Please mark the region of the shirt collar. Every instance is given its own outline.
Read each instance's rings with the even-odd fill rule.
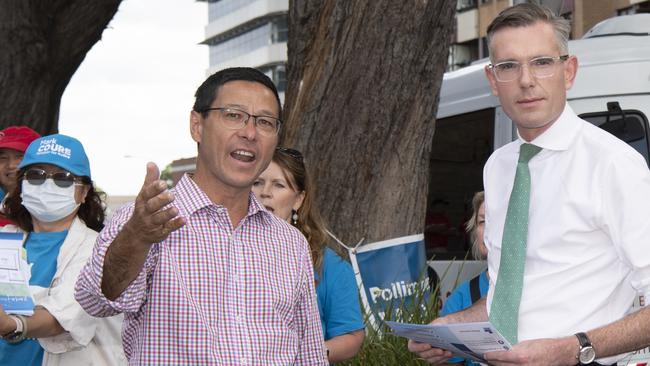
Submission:
[[[197,211],[206,207],[214,206],[214,204],[201,188],[200,189],[188,174],[184,174],[174,188],[176,195],[176,199],[175,201],[181,211],[181,216],[189,217]]]
[[[248,212],[247,216],[251,216],[260,213],[263,215],[272,215],[272,213],[268,212],[266,208],[260,203],[255,195],[251,191],[249,194],[249,201]]]
[[[178,205],[182,211],[181,216],[188,217],[200,210],[207,207],[215,207],[218,209],[223,209],[222,205],[215,204],[199,186],[194,181],[187,173],[178,182],[174,189],[177,193]],[[260,203],[251,191],[248,198],[248,208],[247,217],[255,215],[259,213],[263,215],[273,215],[272,213],[268,212],[264,206]]]
[[[536,138],[529,142],[546,150],[552,150],[559,151],[566,150],[571,146],[579,131],[581,126],[579,117],[574,112],[567,102],[565,104],[565,108],[558,118],[549,128]],[[517,133],[518,139],[522,144],[527,142]]]

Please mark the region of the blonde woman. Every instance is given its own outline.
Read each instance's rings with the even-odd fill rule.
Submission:
[[[445,301],[440,316],[443,316],[463,310],[469,307],[479,299],[487,294],[489,286],[489,281],[487,275],[487,269],[475,277],[470,280],[459,285]],[[475,194],[472,201],[473,213],[471,217],[466,224],[466,229],[469,234],[472,241],[472,255],[477,260],[485,260],[487,257],[487,249],[484,243],[485,210],[484,199],[484,192],[482,191]],[[470,360],[466,360],[458,357],[448,359],[448,363],[452,363],[468,365],[480,365]]]

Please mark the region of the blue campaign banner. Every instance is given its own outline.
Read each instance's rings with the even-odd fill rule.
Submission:
[[[361,275],[357,282],[363,282],[362,298],[369,309],[382,315],[389,305],[394,309],[404,302],[409,304],[417,288],[429,291],[429,283],[426,271],[427,265],[423,234],[418,234],[360,246],[351,257],[355,272]]]

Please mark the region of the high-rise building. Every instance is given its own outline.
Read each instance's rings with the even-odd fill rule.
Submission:
[[[205,39],[202,43],[209,46],[209,74],[224,68],[237,66],[254,67],[265,73],[275,82],[282,101],[286,85],[287,42],[288,36],[287,28],[288,0],[198,0],[208,2],[209,22],[205,29]]]

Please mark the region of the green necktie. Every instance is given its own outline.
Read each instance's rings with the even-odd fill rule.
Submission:
[[[497,280],[489,317],[491,322],[504,337],[513,345],[517,343],[519,309],[521,298],[526,252],[526,246],[528,230],[528,219],[531,181],[528,163],[542,148],[529,144],[521,144],[520,151],[513,187],[508,206],[502,241],[500,263]]]

